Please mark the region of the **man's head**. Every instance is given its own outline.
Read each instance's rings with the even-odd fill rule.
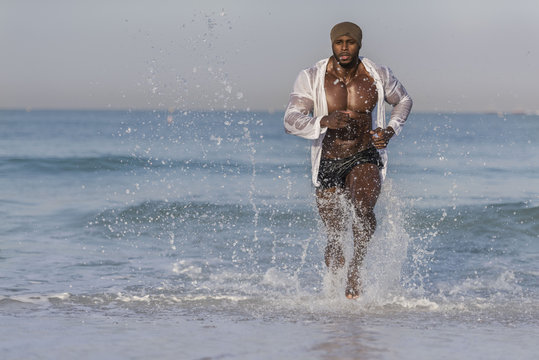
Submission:
[[[334,43],[337,38],[341,36],[346,35],[352,37],[359,45],[361,48],[362,38],[362,32],[361,28],[357,25],[353,23],[349,22],[343,22],[334,26],[331,30],[330,34],[331,42]]]
[[[357,65],[358,61],[359,51],[361,47],[362,32],[360,27],[350,22],[344,22],[338,24],[333,27],[330,33],[330,37],[332,41],[332,45],[333,55],[340,65],[344,67],[351,67]]]

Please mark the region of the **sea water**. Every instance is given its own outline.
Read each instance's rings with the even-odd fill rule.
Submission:
[[[365,289],[360,300],[346,300],[340,279],[328,275],[323,260],[325,241],[310,180],[309,141],[283,133],[282,113],[249,112],[11,111],[0,111],[0,359],[426,359],[535,359],[539,348],[539,145],[539,116],[482,114],[412,114],[401,134],[390,141],[388,173],[376,210],[378,225],[361,270]]]

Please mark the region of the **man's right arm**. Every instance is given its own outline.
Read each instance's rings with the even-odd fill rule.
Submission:
[[[314,98],[316,95],[306,70],[300,72],[295,82],[284,117],[284,126],[287,133],[302,137],[308,139],[315,139],[319,138],[321,131],[321,127],[320,122],[323,116],[313,117],[312,114],[314,107]]]

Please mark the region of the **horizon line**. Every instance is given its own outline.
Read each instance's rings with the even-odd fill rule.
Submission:
[[[50,107],[0,107],[0,111],[22,111],[26,112],[41,111],[79,111],[83,112],[98,111],[104,112],[108,111],[113,112],[167,112],[171,114],[185,112],[255,112],[278,113],[284,113],[285,109],[278,110],[272,109],[254,109],[248,108],[242,109],[234,108],[228,109],[224,108],[216,109],[194,108],[189,109],[175,108],[166,109],[164,108],[114,108],[110,107],[96,108],[87,108],[77,107],[75,108],[61,107],[54,108]],[[412,111],[411,114],[472,114],[503,115],[539,115],[539,110],[533,111],[521,110],[521,109],[497,111],[498,110],[449,110],[434,109],[430,110],[420,110]]]

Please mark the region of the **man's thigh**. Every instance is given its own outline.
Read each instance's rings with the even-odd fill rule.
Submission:
[[[381,181],[379,169],[376,165],[368,163],[366,164],[360,164],[354,167],[347,177],[345,185],[346,190],[355,206],[360,206],[366,210],[373,210],[381,190]]]
[[[348,204],[344,195],[344,189],[337,187],[325,189],[318,189],[316,193],[317,195],[317,204],[320,216],[325,224],[327,226],[334,229],[338,229],[342,228],[344,223],[346,222],[347,208],[349,209]]]

